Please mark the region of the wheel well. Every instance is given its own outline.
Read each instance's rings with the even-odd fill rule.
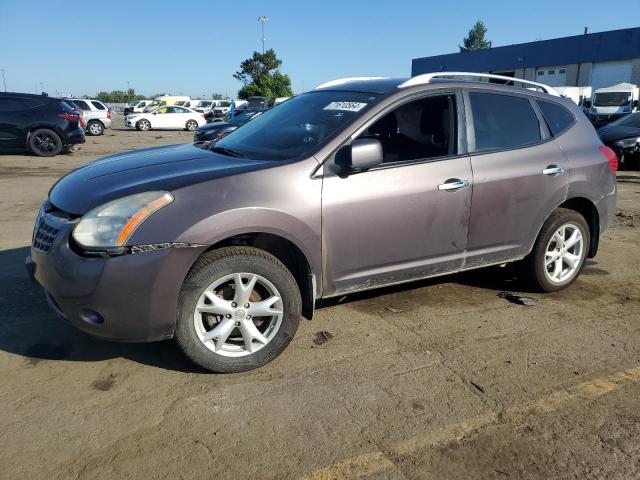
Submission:
[[[590,229],[590,249],[588,253],[588,258],[594,258],[598,249],[600,228],[599,215],[598,211],[593,202],[585,198],[579,197],[567,200],[558,207],[576,211],[584,217]]]
[[[88,121],[87,124],[88,125],[92,123],[99,123],[103,125],[104,128],[104,123],[99,119],[92,119]]]
[[[39,129],[47,129],[52,131],[58,135],[63,143],[64,143],[63,135],[61,131],[55,126],[49,125],[34,125],[36,126],[31,126],[28,130],[25,141],[26,141],[27,148],[28,146],[30,137],[33,132]]]
[[[298,285],[301,294],[302,304],[302,313],[305,318],[312,319],[314,308],[314,298],[315,294],[311,270],[305,255],[295,244],[284,238],[274,234],[258,232],[234,236],[221,241],[211,246],[207,251],[229,246],[249,246],[263,250],[273,255],[285,265],[293,275]]]

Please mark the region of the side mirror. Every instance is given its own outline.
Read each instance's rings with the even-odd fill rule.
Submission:
[[[383,151],[381,142],[378,139],[366,138],[353,140],[349,146],[343,149],[344,151],[340,154],[336,156],[336,163],[345,169],[353,172],[366,170],[376,166],[383,162]]]

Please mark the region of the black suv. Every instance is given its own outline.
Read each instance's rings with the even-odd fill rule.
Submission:
[[[54,156],[64,150],[68,150],[74,144],[84,143],[85,137],[82,118],[79,113],[63,100],[42,95],[2,92],[0,96],[0,149],[20,149],[27,148],[34,154],[38,156]]]

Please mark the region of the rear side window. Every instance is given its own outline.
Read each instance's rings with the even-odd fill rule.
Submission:
[[[91,110],[90,106],[84,101],[82,100],[73,100],[73,102],[76,106],[82,110]]]
[[[501,149],[517,148],[537,143],[541,140],[540,129],[538,118],[527,98],[489,93],[469,92],[475,132],[475,150],[478,152]]]
[[[99,110],[105,110],[106,108],[102,103],[95,101],[91,101],[92,104]]]
[[[26,108],[21,99],[17,98],[8,98],[0,98],[0,111],[17,111],[22,110]]]
[[[570,112],[563,107],[555,103],[541,100],[536,100],[536,101],[542,112],[544,118],[553,136],[559,136],[574,124],[575,118]]]

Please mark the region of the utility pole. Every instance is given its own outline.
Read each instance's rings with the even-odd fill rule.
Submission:
[[[5,71],[4,68],[1,69],[2,73],[4,88],[5,93],[7,91],[5,75]]]
[[[258,16],[258,20],[261,24],[262,36],[262,54],[266,53],[265,52],[265,43],[266,39],[265,34],[265,22],[269,20],[268,17],[264,16],[260,16],[259,18]]]

